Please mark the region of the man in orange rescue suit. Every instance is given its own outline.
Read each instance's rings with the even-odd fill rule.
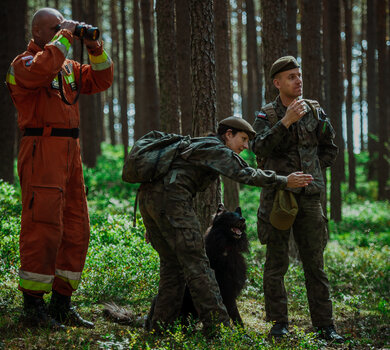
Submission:
[[[32,38],[25,52],[15,58],[9,69],[6,80],[14,103],[18,111],[18,124],[23,136],[21,140],[18,158],[18,170],[22,192],[22,214],[20,240],[21,266],[19,272],[19,289],[23,292],[25,321],[32,324],[57,329],[65,329],[65,325],[74,325],[92,328],[94,324],[81,318],[70,302],[72,294],[78,287],[86,256],[90,237],[89,220],[80,152],[79,133],[79,116],[78,103],[69,106],[62,100],[60,92],[61,83],[66,100],[72,102],[77,94],[80,72],[80,63],[66,58],[68,51],[74,40],[74,32],[78,22],[67,20],[55,9],[43,8],[34,13],[32,24]],[[110,87],[113,80],[113,64],[99,41],[85,39],[91,65],[82,65],[81,93],[86,94],[98,93]],[[43,294],[53,291],[48,309],[43,299]]]

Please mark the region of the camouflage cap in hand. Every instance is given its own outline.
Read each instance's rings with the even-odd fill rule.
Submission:
[[[294,56],[283,56],[276,60],[272,65],[270,71],[270,77],[273,79],[277,73],[278,73],[292,69],[296,68],[300,68],[300,66]]]
[[[293,193],[289,191],[283,190],[278,190],[276,193],[273,204],[273,207],[271,211],[269,220],[273,227],[277,228],[279,230],[286,230],[290,228],[293,224],[296,216],[298,212],[298,205]]]
[[[220,121],[219,123],[220,125],[224,125],[246,133],[248,135],[249,139],[253,139],[255,137],[256,133],[252,126],[245,120],[244,119],[239,117],[231,116]]]

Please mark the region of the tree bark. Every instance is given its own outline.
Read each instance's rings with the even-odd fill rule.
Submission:
[[[287,31],[288,55],[293,55],[291,56],[298,57],[297,36],[297,0],[287,0]],[[302,31],[302,27],[305,23],[301,16],[301,33]],[[314,9],[316,13],[321,11],[321,7]],[[301,43],[303,44],[305,40],[301,39]],[[301,6],[303,6],[302,3],[308,1],[301,1]],[[321,22],[317,23],[320,27]],[[318,3],[318,1],[313,1],[314,3]],[[321,6],[321,2],[320,5]]]
[[[262,97],[258,95],[258,85],[261,83],[258,81],[259,73],[258,63],[257,44],[257,38],[255,18],[255,9],[253,0],[246,0],[246,11],[247,23],[246,27],[247,45],[247,114],[243,117],[251,124],[253,124],[255,117],[255,111],[260,109],[259,101]]]
[[[366,151],[366,144],[364,136],[364,119],[363,102],[365,101],[364,86],[363,82],[364,80],[364,73],[366,69],[365,61],[366,50],[363,44],[363,40],[366,40],[366,18],[365,1],[361,0],[361,9],[362,13],[361,20],[361,30],[360,43],[361,57],[359,65],[359,100],[360,122],[360,152]]]
[[[336,133],[335,143],[342,149],[343,140],[342,133],[342,98],[343,94],[342,77],[342,62],[340,34],[340,5],[338,1],[328,1],[328,21],[329,38],[328,42],[329,58],[330,87],[329,96],[329,114]],[[338,223],[342,219],[341,208],[341,183],[343,176],[343,156],[339,154],[331,171],[331,218]]]
[[[161,130],[170,133],[180,133],[181,131],[179,110],[178,95],[177,60],[176,55],[176,43],[174,7],[175,0],[156,0],[157,24],[158,52],[159,85],[160,87],[160,114]]]
[[[229,46],[230,42],[229,37],[229,33],[228,0],[215,0],[214,5],[215,25],[216,59],[216,94],[217,102],[216,106],[217,120],[219,121],[232,115],[231,94],[230,50]],[[226,177],[223,177],[224,189],[224,205],[229,210],[233,210],[239,206],[239,184],[236,182]]]
[[[124,159],[128,153],[129,140],[128,117],[127,113],[128,105],[128,100],[127,102],[128,94],[128,83],[127,60],[127,50],[126,23],[125,0],[120,1],[121,14],[122,36],[122,74],[121,76],[122,80],[122,84],[120,100],[121,108],[121,118],[120,116],[121,124],[121,132],[122,142],[124,149]]]
[[[86,96],[88,95],[80,95],[79,101],[80,117],[80,131],[81,147],[83,163],[90,168],[94,168],[96,165],[97,156],[99,152],[100,146],[98,132],[99,123],[98,122],[99,115],[97,103],[96,95]],[[97,9],[98,5],[96,0],[86,0],[82,1],[72,0],[72,16],[74,20],[85,22],[89,24],[97,25]],[[78,61],[80,58],[81,47],[79,42],[75,41],[73,45],[73,58]]]
[[[379,129],[378,166],[378,199],[383,200],[390,199],[390,190],[387,186],[387,184],[389,173],[389,165],[388,161],[389,159],[388,144],[386,148],[386,143],[388,143],[388,128],[387,128],[389,120],[387,116],[387,109],[388,91],[386,91],[386,80],[388,80],[386,60],[386,6],[385,1],[377,1],[377,36],[378,58],[378,95],[379,107],[378,111],[380,128]]]
[[[0,9],[0,41],[2,49],[0,55],[0,71],[3,72],[3,80],[5,74],[8,70],[13,59],[24,51],[26,46],[25,33],[25,25],[27,6],[27,0],[18,0],[11,2],[7,1],[3,3]],[[1,117],[0,120],[0,138],[2,141],[2,146],[0,152],[0,178],[10,183],[14,183],[14,169],[15,147],[17,131],[16,124],[16,111],[14,107],[6,84],[2,83],[0,90],[1,101],[0,106]]]
[[[247,113],[247,109],[245,93],[244,86],[243,72],[242,63],[243,58],[242,49],[242,9],[242,0],[237,0],[237,33],[236,37],[237,49],[237,74],[238,90],[240,95],[241,101],[240,108],[241,106],[241,111],[243,118]]]
[[[191,26],[191,60],[192,76],[193,126],[194,136],[203,136],[209,133],[216,131],[216,85],[214,28],[213,5],[212,1],[208,0],[190,0]],[[220,198],[220,194],[219,185],[216,180],[205,192],[197,194],[195,201],[195,207],[201,226],[202,232],[204,232],[210,224],[212,216],[216,211]]]
[[[267,0],[262,2],[262,21],[263,25],[262,28],[263,60],[262,58],[265,77],[265,97],[266,103],[273,101],[278,94],[278,91],[273,84],[273,82],[269,75],[270,69],[275,60],[287,54],[287,42],[286,44],[287,36],[287,19],[285,1],[283,0]]]
[[[119,40],[118,30],[117,7],[117,0],[110,0],[110,23],[112,43],[111,44],[111,56],[113,60],[115,65],[115,69],[114,80],[112,86],[108,90],[108,102],[109,108],[108,121],[110,138],[110,142],[112,145],[116,145],[115,122],[116,118],[114,105],[114,101],[118,95],[115,93],[117,85],[117,79],[119,72],[118,47],[117,47]]]
[[[373,180],[377,178],[377,163],[378,149],[376,140],[378,133],[377,122],[378,118],[376,101],[377,93],[377,74],[375,52],[377,47],[376,42],[376,12],[375,10],[376,0],[368,0],[367,3],[367,96],[368,112],[367,116],[368,126],[368,145],[369,157],[368,180]]]
[[[157,130],[160,128],[159,101],[157,85],[156,72],[154,54],[154,44],[151,5],[152,5],[150,0],[141,0],[141,5],[142,23],[144,38],[144,49],[145,61],[144,70],[145,68],[144,77],[144,88],[143,92],[145,111],[145,115],[147,116],[145,133],[152,130]]]
[[[192,106],[191,83],[191,40],[190,42],[191,34],[190,18],[189,1],[187,0],[176,0],[176,29],[177,51],[177,68],[178,72],[179,94],[181,118],[181,129],[183,135],[192,135]]]
[[[345,63],[346,76],[348,84],[346,95],[346,104],[347,138],[348,160],[348,177],[349,191],[356,191],[356,166],[354,150],[353,126],[352,93],[352,39],[352,4],[351,0],[343,0],[344,7],[345,21],[345,42],[346,64]]]
[[[133,66],[134,88],[134,103],[135,107],[134,126],[134,141],[138,140],[146,131],[144,126],[146,118],[144,114],[143,97],[144,75],[144,63],[142,58],[141,35],[140,27],[139,8],[139,0],[133,0]]]

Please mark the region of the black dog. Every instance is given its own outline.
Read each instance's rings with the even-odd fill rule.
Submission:
[[[243,325],[242,320],[237,307],[236,300],[244,286],[246,279],[246,263],[242,253],[248,252],[248,243],[245,220],[242,215],[240,206],[233,212],[227,211],[221,203],[211,226],[205,236],[205,246],[207,255],[210,261],[210,266],[214,270],[216,279],[218,283],[223,300],[229,315],[233,322]],[[186,286],[180,317],[185,324],[190,314],[194,319],[198,318],[198,314],[193,304],[190,292],[188,286]],[[145,324],[146,329],[150,328],[151,320],[153,316],[154,307],[156,300],[155,296]]]

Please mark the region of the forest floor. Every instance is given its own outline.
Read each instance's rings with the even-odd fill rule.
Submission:
[[[85,169],[85,180],[90,189],[89,200],[91,223],[91,239],[82,283],[74,296],[73,301],[82,316],[95,322],[95,329],[69,328],[64,332],[54,332],[48,329],[26,328],[20,320],[22,309],[22,294],[17,290],[19,261],[18,242],[21,206],[19,185],[0,184],[0,349],[390,349],[390,203],[375,201],[375,184],[364,181],[364,155],[360,158],[358,190],[355,194],[344,191],[343,221],[339,223],[330,222],[330,240],[325,252],[325,267],[331,286],[335,322],[337,330],[348,339],[341,345],[327,343],[319,339],[311,325],[307,302],[303,271],[300,261],[292,261],[285,279],[289,301],[290,335],[277,343],[267,337],[272,324],[265,322],[264,300],[262,283],[265,254],[265,247],[260,244],[256,235],[256,213],[260,190],[243,185],[240,196],[243,212],[247,220],[251,248],[246,257],[248,264],[248,280],[239,300],[239,309],[246,328],[222,329],[220,337],[213,340],[207,340],[200,330],[201,326],[195,324],[186,330],[180,325],[175,326],[162,335],[150,334],[141,328],[117,324],[105,318],[103,312],[104,302],[112,301],[133,311],[135,315],[146,315],[151,300],[157,291],[159,262],[157,253],[143,240],[144,228],[138,213],[136,229],[131,226],[136,186],[120,183],[121,158],[120,149],[106,146],[96,169]]]

